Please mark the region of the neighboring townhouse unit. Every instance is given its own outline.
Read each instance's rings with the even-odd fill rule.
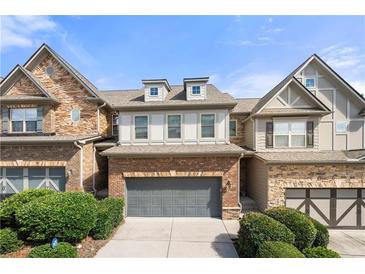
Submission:
[[[231,117],[236,117],[243,128],[241,139],[245,147],[256,152],[253,157],[242,160],[246,176],[242,181],[243,189],[247,195],[255,200],[260,211],[272,206],[285,205],[297,208],[326,224],[333,227],[365,227],[365,121],[364,117],[365,99],[325,63],[318,55],[313,55],[261,99],[241,99],[233,110]]]
[[[99,98],[96,88],[60,56],[46,45],[42,45],[23,66],[17,65],[2,81],[0,85],[1,120],[0,127],[1,134],[0,141],[0,171],[1,197],[7,196],[31,188],[51,188],[59,191],[70,190],[79,190],[92,191],[101,180],[100,176],[106,176],[106,160],[102,161],[100,156],[94,151],[93,142],[110,134],[110,115],[103,101]]]
[[[48,46],[43,44],[23,66],[17,65],[0,83],[1,122],[0,127],[0,196],[4,197],[31,188],[50,188],[59,191],[72,190],[96,192],[104,189],[108,195],[124,197],[126,202],[126,216],[220,217],[224,219],[238,218],[245,200],[240,200],[240,196],[247,196],[253,199],[260,210],[280,205],[297,208],[330,227],[365,228],[365,99],[315,54],[310,57],[263,97],[235,99],[210,84],[208,77],[184,78],[182,85],[170,85],[166,79],[142,79],[142,88],[130,90],[101,91]]]

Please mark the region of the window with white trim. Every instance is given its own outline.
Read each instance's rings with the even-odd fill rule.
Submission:
[[[347,132],[348,125],[347,121],[337,121],[336,124],[336,134],[346,134]]]
[[[305,86],[308,88],[314,88],[315,86],[315,79],[313,78],[307,78],[305,81]]]
[[[158,96],[158,88],[156,87],[151,87],[150,90],[150,96]]]
[[[181,115],[168,115],[168,138],[171,139],[180,139],[181,137]]]
[[[199,86],[192,86],[192,94],[195,95],[200,95],[201,93],[201,87]]]
[[[202,114],[201,117],[201,137],[204,138],[214,138],[215,134],[214,135],[215,127],[215,115],[213,114]]]
[[[11,116],[11,126],[12,132],[16,133],[17,132],[36,132],[37,130],[37,108],[23,108],[21,109],[12,109],[10,110]]]
[[[230,136],[232,137],[237,136],[237,120],[230,120],[229,124],[229,128]]]
[[[117,113],[113,113],[112,116],[112,136],[118,136],[118,134],[119,114]]]
[[[274,124],[274,148],[287,148],[306,147],[306,121],[291,122],[287,122],[275,121]]]
[[[135,116],[135,139],[148,139],[148,116]]]

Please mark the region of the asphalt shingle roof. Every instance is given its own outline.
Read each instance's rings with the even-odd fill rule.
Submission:
[[[93,134],[95,135],[71,135],[59,136],[61,135],[45,136],[40,135],[38,136],[1,136],[0,139],[0,145],[15,144],[35,144],[56,143],[63,143],[79,141],[86,140],[92,138],[97,138],[102,136],[98,135]]]
[[[259,102],[260,98],[238,98],[237,100],[236,98],[237,105],[233,108],[232,113],[250,113],[257,103]]]

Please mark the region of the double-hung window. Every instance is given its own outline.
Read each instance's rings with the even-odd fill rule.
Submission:
[[[215,126],[214,128],[215,120],[215,115],[213,114],[202,114],[201,117],[201,137],[204,138],[214,138],[215,134],[214,136]]]
[[[135,139],[148,139],[148,116],[135,116]]]
[[[171,139],[180,139],[181,137],[181,116],[179,115],[168,115],[168,138]]]
[[[230,120],[229,125],[230,136],[232,137],[237,136],[237,120]]]
[[[37,130],[37,108],[24,108],[22,109],[11,109],[11,126],[12,132],[16,133],[17,132],[36,132]]]
[[[113,113],[112,116],[112,136],[118,136],[118,128],[119,114],[117,113]]]
[[[195,95],[200,95],[201,91],[200,86],[192,86],[192,94]]]
[[[306,122],[298,122],[274,122],[274,147],[279,148],[288,148],[305,147],[306,143]]]

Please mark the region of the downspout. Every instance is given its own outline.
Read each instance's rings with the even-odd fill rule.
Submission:
[[[92,183],[93,193],[96,194],[95,181],[95,168],[96,156],[95,158],[96,153],[96,149],[94,145],[93,146],[93,151],[92,166]]]
[[[100,131],[100,109],[104,107],[105,105],[106,107],[106,103],[104,102],[103,104],[97,107],[97,132],[99,135]]]
[[[80,188],[83,189],[83,146],[78,144],[78,141],[75,141],[74,144],[76,147],[80,149]]]
[[[240,214],[242,211],[242,205],[240,201],[240,176],[241,162],[240,162],[243,157],[244,157],[244,153],[241,153],[240,158],[239,156],[239,161],[238,176],[238,191],[237,189],[238,193],[238,205],[240,209]]]

